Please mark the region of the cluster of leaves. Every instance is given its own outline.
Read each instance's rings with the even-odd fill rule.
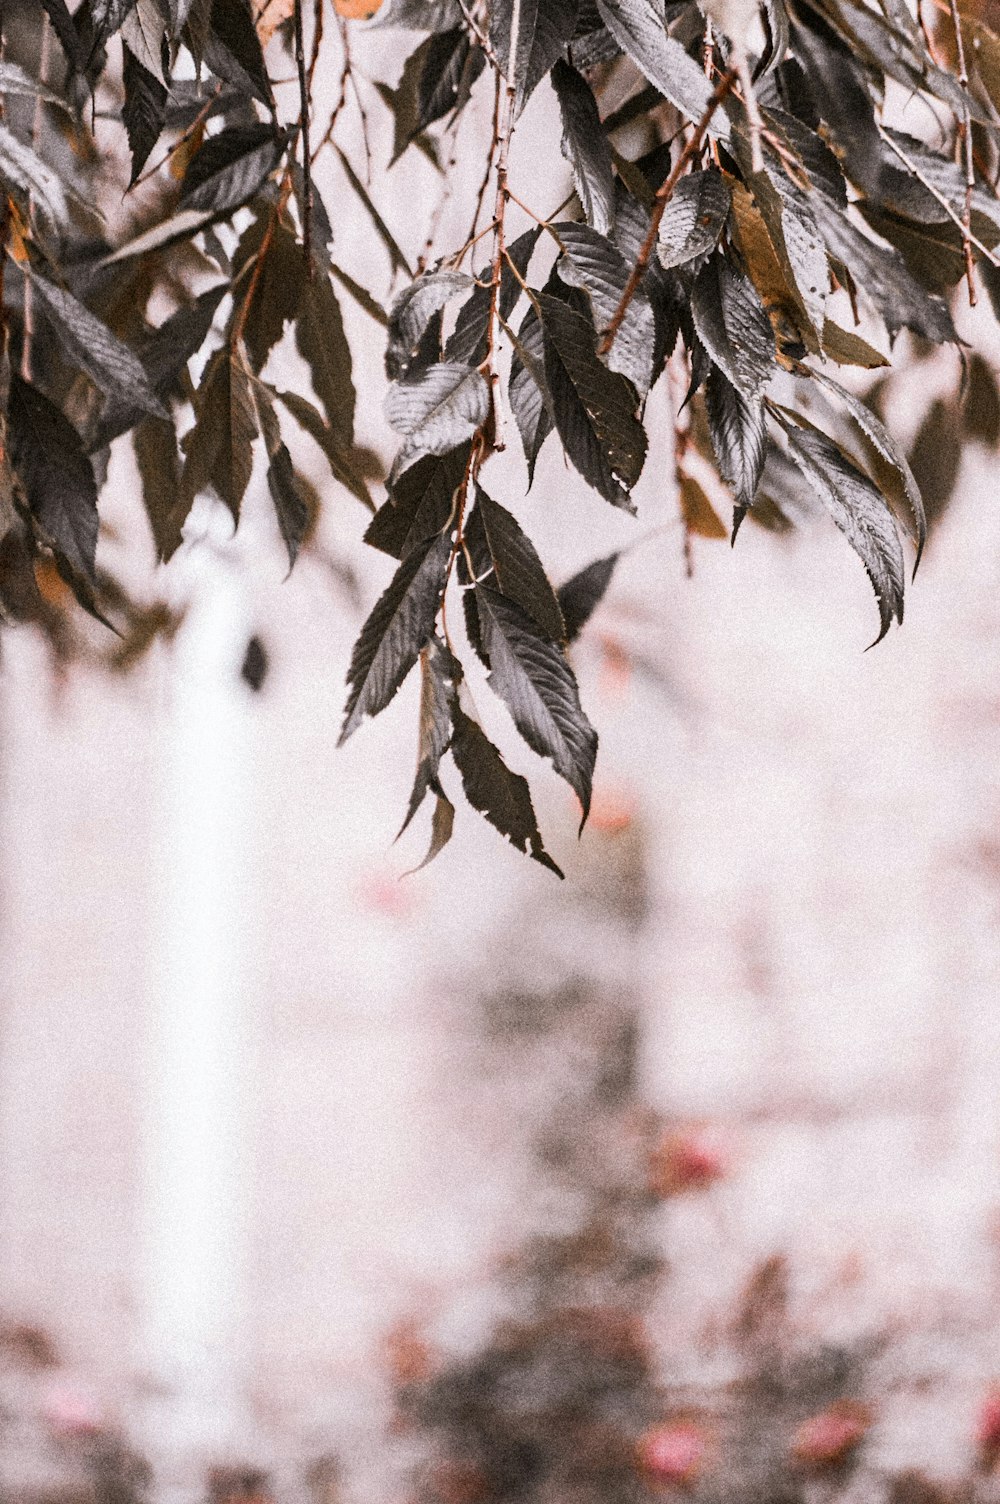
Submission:
[[[612,555],[555,591],[521,522],[482,483],[512,414],[532,485],[542,444],[554,433],[569,463],[605,501],[628,512],[646,459],[653,387],[668,388],[681,507],[689,529],[725,534],[704,486],[709,458],[733,494],[733,539],[747,512],[777,520],[817,508],[829,514],[860,558],[877,595],[881,637],[904,612],[903,526],[922,549],[926,518],[911,466],[875,410],[833,379],[831,366],[886,366],[886,357],[857,331],[860,314],[931,343],[957,342],[948,296],[962,279],[1000,299],[996,124],[1000,116],[1000,40],[970,0],[928,17],[895,0],[747,0],[738,25],[731,0],[438,0],[335,0],[344,71],[333,114],[316,122],[311,102],[328,0],[86,0],[31,0],[1,9],[3,350],[0,365],[0,593],[7,616],[32,616],[40,559],[50,559],[86,611],[108,620],[97,560],[98,492],[112,441],[131,434],[158,557],[171,558],[197,496],[214,493],[238,521],[258,446],[290,564],[312,535],[319,502],[285,440],[289,419],[323,452],[334,479],[374,512],[365,538],[399,565],[360,633],[351,661],[344,738],[386,706],[418,663],[422,679],[418,767],[406,823],[434,793],[432,856],[449,838],[455,811],[440,772],[449,753],[468,801],[516,846],[550,868],[526,780],[509,768],[477,718],[468,677],[483,670],[523,740],[571,786],[587,819],[597,744],[566,652],[612,578]],[[335,133],[353,76],[346,14],[379,9],[373,25],[421,35],[396,84],[364,84],[391,119],[394,161],[413,148],[434,160],[472,105],[493,89],[493,130],[481,144],[487,170],[466,243],[415,273]],[[401,437],[379,508],[369,498],[371,467],[355,444],[352,362],[337,290],[386,327],[387,419]],[[543,86],[555,91],[574,192],[554,214],[527,210],[508,180],[511,136]],[[333,259],[333,229],[312,172],[321,151],[332,153],[402,285],[387,310]],[[939,135],[932,144],[893,127],[885,105],[893,84],[926,103]],[[311,388],[288,390],[267,377],[269,358],[292,338]],[[294,107],[280,111],[264,49],[293,74]],[[134,210],[124,233],[112,235],[103,216],[127,187]],[[121,151],[96,138],[107,120],[120,128]],[[447,620],[445,599],[461,596],[463,628]]]

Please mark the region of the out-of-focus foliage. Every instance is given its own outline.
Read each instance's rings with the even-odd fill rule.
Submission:
[[[212,493],[238,522],[258,452],[290,565],[316,529],[316,493],[298,472],[302,430],[320,450],[338,487],[372,511],[366,540],[396,561],[396,573],[364,624],[352,656],[343,737],[385,708],[412,670],[422,675],[418,771],[406,821],[434,794],[432,855],[450,836],[455,808],[441,769],[448,755],[466,798],[508,839],[551,869],[526,784],[482,730],[466,681],[476,658],[525,743],[570,784],[587,819],[597,747],[566,650],[611,578],[607,560],[555,591],[509,496],[487,474],[510,426],[520,435],[531,484],[540,449],[550,438],[599,497],[629,513],[662,405],[648,399],[662,382],[673,413],[675,467],[685,533],[725,537],[718,497],[731,491],[733,539],[748,512],[775,527],[813,509],[828,513],[859,557],[876,592],[881,636],[904,615],[904,532],[921,554],[927,527],[921,484],[935,513],[955,483],[960,435],[995,444],[1000,423],[996,378],[979,355],[968,361],[964,390],[932,407],[908,457],[875,409],[840,381],[838,367],[878,369],[902,330],[909,351],[956,341],[953,300],[999,299],[1000,35],[978,0],[765,0],[351,0],[28,0],[2,9],[0,159],[3,332],[0,378],[0,594],[7,617],[52,623],[52,568],[85,610],[125,634],[127,662],[147,632],[146,617],[98,566],[99,500],[110,444],[130,435],[157,555],[171,559],[197,497]],[[368,171],[348,158],[337,128],[352,90],[364,128],[378,111],[395,161],[416,150],[436,163],[465,112],[492,93],[492,129],[482,136],[483,174],[464,243],[413,265],[381,214]],[[357,399],[340,301],[346,294],[386,330],[386,417],[400,438],[380,506],[371,497],[372,464],[354,442]],[[532,185],[510,180],[510,139],[544,88],[554,90],[574,193],[560,206],[532,203]],[[334,218],[357,211],[390,257],[398,289],[387,309],[335,259]],[[372,27],[406,34],[414,45],[395,84],[362,78],[352,66],[350,26],[377,9]],[[336,37],[342,63],[339,95],[323,119],[312,106],[316,73]],[[337,158],[350,197],[332,216],[313,180],[321,152]],[[273,351],[294,341],[309,387],[290,391],[271,378]],[[900,130],[893,100],[923,101],[928,139]]]

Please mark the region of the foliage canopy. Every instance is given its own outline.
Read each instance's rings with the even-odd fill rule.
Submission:
[[[449,753],[467,800],[516,846],[550,868],[526,780],[510,769],[479,723],[465,675],[477,658],[524,741],[574,789],[586,820],[597,748],[567,652],[610,583],[617,555],[602,558],[556,590],[510,501],[491,494],[488,466],[513,418],[531,482],[548,438],[606,503],[627,511],[646,460],[654,385],[664,382],[673,414],[674,464],[686,529],[726,536],[708,492],[709,464],[732,494],[734,539],[746,514],[777,526],[811,508],[825,509],[859,557],[876,593],[881,636],[904,615],[904,533],[919,558],[928,526],[914,470],[876,408],[836,378],[837,367],[886,367],[873,326],[912,350],[957,341],[954,300],[999,299],[1000,38],[986,0],[437,0],[80,0],[0,2],[0,269],[3,315],[0,415],[0,595],[6,617],[51,625],[54,570],[86,611],[117,629],[155,631],[98,562],[99,499],[111,443],[130,436],[158,556],[170,560],[196,498],[212,493],[238,520],[258,447],[290,564],[313,533],[317,499],[295,462],[303,431],[325,455],[333,481],[371,510],[365,541],[394,560],[395,574],[363,625],[352,655],[342,739],[384,708],[413,669],[421,674],[418,768],[405,823],[434,795],[432,855],[449,839],[455,812],[440,771]],[[338,132],[346,113],[384,118],[394,160],[419,152],[443,169],[459,122],[487,99],[492,112],[465,242],[412,263],[381,214],[368,168],[351,161]],[[400,438],[379,506],[370,496],[371,468],[356,444],[352,356],[340,305],[346,296],[384,328],[387,419]],[[508,172],[512,134],[551,88],[574,190],[557,210],[531,204]],[[356,208],[391,260],[396,288],[388,308],[337,263],[333,223]],[[360,23],[406,40],[410,53],[392,81],[357,76],[351,30]],[[976,356],[968,369],[980,392],[969,432],[995,440],[1000,412],[990,369]],[[337,157],[349,201],[328,212],[312,173],[322,153]],[[309,391],[277,386],[269,360],[281,341],[295,342]],[[333,107],[316,111],[316,69],[336,49],[342,66]]]

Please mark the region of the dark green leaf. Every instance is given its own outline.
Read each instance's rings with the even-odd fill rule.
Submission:
[[[48,15],[61,47],[72,69],[80,74],[85,70],[87,59],[80,42],[80,38],[65,0],[41,0],[42,7]]]
[[[181,468],[174,422],[148,418],[137,425],[133,433],[136,460],[142,485],[143,499],[158,558],[165,561],[170,559],[182,541],[182,529],[190,504],[183,501],[181,494]]]
[[[485,55],[481,49],[472,47],[468,33],[463,25],[452,30],[432,35],[426,52],[418,85],[417,118],[413,134],[418,135],[454,109],[460,108],[466,102],[472,85],[485,66]]]
[[[539,831],[527,781],[507,768],[500,754],[476,722],[456,706],[451,751],[469,803],[487,819],[518,850],[524,852],[561,878],[562,872],[545,851]]]
[[[400,833],[406,830],[430,789],[436,784],[441,760],[451,740],[453,714],[456,702],[457,686],[462,676],[460,666],[448,649],[437,637],[432,636],[420,653],[421,683],[417,768],[408,808]]]
[[[365,535],[365,542],[401,560],[416,546],[443,531],[456,514],[455,493],[464,481],[471,447],[467,444],[445,454],[424,456],[400,474],[393,486],[390,497],[376,513]]]
[[[167,90],[161,82],[141,64],[128,47],[123,45],[123,82],[125,98],[122,114],[128,138],[132,162],[130,186],[135,183],[160,135],[166,117]]]
[[[582,289],[590,298],[595,328],[601,332],[609,326],[625,291],[632,269],[621,252],[613,243],[586,224],[562,223],[554,227],[565,252],[558,269],[563,283]],[[632,298],[607,357],[608,367],[628,378],[642,397],[647,393],[652,382],[656,332],[653,310],[645,290],[639,287]]]
[[[529,487],[533,481],[535,466],[542,444],[553,428],[552,401],[545,375],[545,359],[544,338],[540,319],[533,305],[527,312],[514,341],[515,351],[511,366],[508,391],[508,398],[520,435],[528,467]]]
[[[350,688],[340,740],[341,745],[367,717],[376,715],[391,701],[432,635],[444,585],[451,544],[449,538],[441,536],[416,548],[403,560],[392,581],[365,622],[354,649],[348,674]]]
[[[550,75],[558,98],[563,124],[562,150],[573,169],[574,184],[588,223],[603,234],[608,234],[613,224],[615,198],[611,150],[600,120],[597,104],[589,85],[575,69],[560,58]]]
[[[243,338],[253,371],[259,374],[273,348],[282,337],[286,324],[298,316],[309,282],[303,251],[293,232],[282,222],[273,222],[269,208],[262,211],[242,235],[234,257],[234,278],[246,291],[243,296],[250,291],[250,278],[255,277],[251,299],[243,325]],[[316,272],[317,279],[329,285],[329,279]]]
[[[257,411],[268,459],[268,483],[280,529],[289,557],[290,569],[294,565],[310,520],[309,508],[297,481],[289,452],[282,440],[279,421],[273,406],[269,389],[262,383],[256,383],[255,390]]]
[[[372,512],[374,508],[365,480],[358,467],[354,451],[343,448],[314,405],[297,393],[286,391],[276,391],[275,395],[320,448],[326,458],[334,478],[347,489]]]
[[[210,18],[210,30],[204,42],[204,60],[212,71],[242,93],[248,92],[273,113],[274,101],[259,40],[248,0],[213,0]]]
[[[952,342],[957,336],[949,312],[941,299],[924,291],[909,272],[903,258],[897,250],[874,243],[843,214],[817,195],[813,206],[829,252],[845,265],[880,313],[891,336],[904,326],[935,342]]]
[[[482,373],[456,363],[442,362],[422,371],[415,380],[397,382],[391,387],[385,402],[385,411],[390,424],[407,438],[397,460],[397,473],[421,454],[442,454],[457,447],[473,434],[488,418],[490,404],[490,387]]]
[[[211,329],[215,314],[229,288],[225,283],[221,283],[201,294],[193,303],[181,306],[163,324],[149,335],[142,345],[140,351],[142,361],[154,390],[163,395],[170,391],[191,358],[199,352]]]
[[[581,708],[575,679],[561,647],[543,634],[533,619],[514,601],[488,585],[475,586],[484,648],[490,663],[489,685],[507,706],[521,735],[533,750],[551,761],[557,773],[568,782],[580,798],[584,821],[589,811],[593,772],[597,749],[597,735]]]
[[[712,86],[701,69],[666,29],[663,9],[653,0],[598,0],[598,8],[605,24],[620,46],[632,59],[650,82],[689,120],[696,122],[703,117],[711,100]],[[721,109],[716,109],[711,124],[712,131],[721,141],[729,140],[729,123]]]
[[[181,505],[186,515],[195,497],[207,486],[212,486],[238,523],[241,504],[252,472],[252,446],[258,432],[249,376],[238,356],[225,347],[215,353],[206,368],[195,402],[195,424],[182,441],[186,457],[181,482]]]
[[[336,442],[342,450],[349,451],[353,448],[355,393],[352,378],[352,357],[345,333],[339,304],[330,277],[317,273],[305,286],[300,315],[295,326],[297,347],[309,366],[315,393],[325,413]]]
[[[665,209],[658,233],[657,254],[662,266],[672,268],[693,262],[700,263],[717,245],[730,211],[731,198],[721,173],[714,169],[692,173],[679,181]]]
[[[276,134],[270,125],[259,123],[251,126],[232,126],[207,139],[191,159],[181,186],[180,202],[183,209],[204,212],[217,216],[228,214],[252,198],[280,161],[288,138]]]

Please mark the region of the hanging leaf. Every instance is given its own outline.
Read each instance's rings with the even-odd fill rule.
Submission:
[[[554,227],[565,253],[558,266],[563,283],[580,288],[590,298],[595,328],[601,332],[611,324],[631,274],[631,266],[613,243],[586,224],[561,223]],[[652,382],[656,332],[653,310],[645,291],[641,287],[634,293],[607,357],[608,367],[628,378],[642,397],[647,393]]]
[[[352,355],[344,330],[340,307],[330,278],[317,274],[305,285],[300,316],[296,323],[296,345],[309,366],[315,392],[339,447],[348,451],[353,447],[355,394],[352,378]]]
[[[495,572],[496,582],[503,594],[518,604],[555,643],[563,641],[565,629],[558,601],[534,546],[511,513],[492,499],[480,486],[477,490],[475,509],[473,515],[481,520],[490,562]]]
[[[941,299],[924,291],[911,275],[900,253],[892,248],[875,244],[842,214],[817,196],[814,206],[820,228],[830,253],[846,266],[880,313],[890,334],[894,335],[904,326],[937,343],[954,341],[957,337],[949,312]]]
[[[586,566],[563,584],[557,592],[559,604],[565,625],[565,633],[567,644],[575,641],[604,596],[610,584],[620,555],[616,552],[605,558],[599,559]]]
[[[334,478],[355,496],[370,512],[375,510],[364,477],[359,468],[354,450],[344,449],[315,406],[297,393],[275,390],[274,394],[322,450]]]
[[[365,535],[366,542],[398,559],[404,558],[413,548],[443,531],[457,514],[455,496],[466,475],[471,446],[467,443],[445,454],[424,456],[400,474],[393,484],[389,499],[379,508]]]
[[[273,113],[274,101],[260,42],[253,20],[249,0],[213,0],[210,15],[210,28],[205,39],[203,53],[204,61],[212,71],[242,93],[248,93]]]
[[[822,502],[861,560],[874,588],[878,604],[881,628],[876,642],[881,641],[894,619],[902,623],[904,599],[904,574],[902,550],[893,517],[884,498],[870,480],[847,459],[829,437],[797,415],[785,415],[782,419],[789,438],[789,452],[817,499]]]
[[[181,481],[181,503],[185,517],[195,497],[209,485],[213,488],[232,514],[234,523],[238,524],[242,500],[251,477],[253,443],[257,436],[257,426],[249,375],[237,353],[225,347],[213,355],[206,369],[195,400],[195,425],[184,438],[182,446],[186,456]]]
[[[451,741],[453,716],[456,704],[457,686],[462,676],[460,665],[440,639],[433,635],[420,653],[421,685],[419,720],[417,770],[406,816],[398,835],[405,831],[423,802],[427,793],[437,782],[441,760]]]
[[[430,845],[424,859],[415,867],[402,875],[412,876],[426,868],[446,846],[452,837],[455,814],[454,804],[441,791],[436,794]]]
[[[433,317],[458,293],[475,286],[474,279],[466,274],[448,269],[421,275],[398,294],[389,310],[388,339],[385,360],[387,373],[392,381],[404,376],[423,335]],[[489,304],[489,295],[484,288],[478,290],[486,293],[487,312]]]
[[[96,584],[95,559],[98,531],[97,490],[93,469],[78,434],[57,406],[29,383],[11,375],[8,419],[12,461],[42,539],[67,563],[71,571],[92,584]]]
[[[465,103],[472,85],[484,68],[486,59],[481,49],[473,49],[466,28],[460,26],[450,31],[435,34],[430,40],[423,61],[417,92],[417,117],[413,135],[418,135],[451,111],[460,108]]]
[[[290,568],[293,568],[310,521],[310,511],[296,477],[289,452],[282,439],[279,421],[267,386],[258,382],[254,388],[256,407],[268,460],[268,483],[280,529],[288,554]]]
[[[42,7],[48,16],[61,47],[72,70],[81,74],[86,70],[87,59],[71,14],[65,0],[41,0]]]
[[[475,591],[484,648],[490,664],[489,685],[507,706],[522,737],[535,752],[551,761],[556,771],[571,785],[581,802],[584,822],[589,812],[593,772],[597,749],[597,735],[582,711],[575,679],[561,648],[542,633],[532,618],[514,601],[488,585],[477,585]]]
[[[126,44],[123,48],[123,81],[125,100],[122,114],[128,138],[132,161],[132,168],[129,187],[134,185],[161,133],[166,117],[167,91],[164,85],[140,63]]]
[[[719,170],[711,169],[690,174],[679,181],[665,209],[658,233],[657,254],[661,265],[668,268],[694,263],[692,270],[697,271],[705,257],[716,248],[731,208],[730,193]]]
[[[27,266],[25,270],[57,336],[72,362],[89,375],[103,395],[129,405],[132,409],[161,417],[167,416],[162,402],[151,387],[146,371],[137,355],[117,338],[102,322],[71,294]]]
[[[241,306],[246,306],[242,333],[252,370],[259,374],[273,348],[283,336],[286,324],[296,319],[308,291],[309,277],[302,248],[292,230],[279,220],[275,222],[268,208],[257,215],[241,238],[233,258],[233,281],[243,292],[237,296]],[[251,299],[247,307],[244,301],[247,296]],[[328,278],[319,278],[329,286]]]
[[[610,232],[614,218],[615,196],[610,146],[601,124],[596,102],[589,86],[580,74],[561,58],[552,69],[551,78],[559,103],[563,125],[562,152],[572,166],[574,184],[588,223],[596,230],[605,235]]]
[[[451,751],[469,803],[478,811],[518,850],[527,854],[560,878],[564,875],[545,850],[539,831],[527,781],[509,769],[498,751],[476,722],[456,706]]]
[[[397,382],[391,387],[385,403],[386,416],[393,427],[407,437],[396,463],[397,474],[421,454],[442,454],[461,445],[489,416],[490,396],[489,384],[481,372],[455,363],[443,362],[424,371],[414,380]]]
[[[733,489],[738,505],[745,509],[751,507],[763,470],[766,454],[766,427],[763,402],[760,398],[748,398],[728,381],[719,368],[713,365],[706,382],[705,399],[710,436],[722,476]]]
[[[538,298],[545,339],[545,366],[547,382],[552,395],[555,423],[570,460],[592,487],[613,504],[632,511],[628,493],[641,474],[647,446],[646,433],[635,415],[635,399],[626,380],[603,365],[595,354],[595,331],[588,321],[554,296],[543,293]]]
[[[452,546],[448,537],[438,537],[418,547],[406,557],[366,621],[354,648],[348,675],[350,690],[339,744],[343,744],[365,718],[379,713],[393,698],[432,635]]]
[[[632,59],[646,77],[679,112],[694,122],[700,121],[709,107],[713,89],[702,70],[666,30],[663,11],[656,0],[597,0],[598,9],[605,24],[619,45]],[[711,121],[711,130],[722,142],[729,139],[729,124],[721,108],[716,108]]]
[[[769,319],[751,282],[717,253],[697,276],[692,290],[691,315],[698,335],[713,360],[734,387],[751,403],[758,399],[771,378],[774,368],[774,337]]]
[[[518,429],[528,466],[529,486],[533,483],[535,466],[542,444],[554,426],[552,399],[545,375],[545,359],[544,338],[541,322],[533,305],[528,310],[516,336],[511,336],[514,347],[508,389],[508,398]]]
[[[232,126],[207,139],[189,162],[181,187],[180,202],[183,209],[208,213],[214,216],[227,215],[253,197],[280,162],[287,143],[287,134],[277,134],[270,125],[260,123],[250,126]]]
[[[34,149],[21,141],[0,120],[0,174],[8,191],[18,194],[26,210],[29,201],[34,211],[51,230],[57,231],[64,227],[68,219],[68,199],[66,187],[57,173],[45,163]]]
[[[173,556],[182,541],[182,529],[190,504],[181,500],[181,465],[176,435],[172,421],[147,418],[137,425],[132,435],[145,508],[152,532],[157,558],[165,562]]]
[[[561,56],[564,48],[574,35],[579,9],[579,0],[517,0],[513,3],[493,6],[490,25],[490,42],[503,70],[505,77],[515,90],[515,118],[519,115],[534,89]],[[516,44],[512,53],[514,21],[516,15]]]
[[[727,529],[718,516],[703,488],[693,476],[685,474],[680,477],[679,494],[682,515],[687,531],[709,539],[722,540],[728,536]]]

